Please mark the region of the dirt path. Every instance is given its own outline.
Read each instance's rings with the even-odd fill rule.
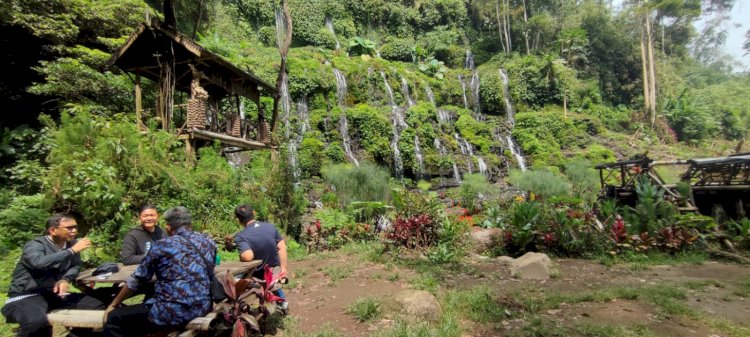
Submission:
[[[607,267],[591,260],[556,259],[554,277],[546,281],[526,281],[513,278],[507,268],[494,260],[473,261],[468,264],[473,271],[470,275],[459,273],[448,275],[441,280],[441,290],[470,288],[476,286],[485,286],[502,294],[549,293],[576,294],[622,287],[680,287],[688,291],[684,301],[691,309],[714,320],[725,320],[733,324],[750,328],[750,298],[744,298],[748,293],[739,291],[742,282],[750,281],[750,267],[718,262],[707,262],[701,265],[654,266],[644,270],[631,270],[624,266]],[[290,263],[294,281],[288,289],[291,313],[297,322],[295,331],[308,334],[327,329],[338,332],[340,336],[367,336],[389,324],[390,320],[380,320],[373,323],[361,323],[346,313],[346,308],[359,298],[372,297],[387,301],[399,290],[410,288],[420,274],[405,267],[365,262],[357,255],[334,254],[323,258],[311,258]],[[607,302],[584,302],[570,305],[563,303],[559,309],[543,311],[541,317],[561,324],[624,325],[643,326],[660,336],[729,336],[699,318],[687,319],[678,315],[665,315],[654,305],[643,301],[615,299]],[[471,336],[502,336],[507,329],[518,328],[526,322],[516,319],[493,326],[477,326],[468,330]]]

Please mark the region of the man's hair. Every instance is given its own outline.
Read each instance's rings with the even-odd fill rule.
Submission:
[[[75,220],[75,217],[74,217],[68,213],[54,213],[47,221],[46,229],[48,232],[50,228],[55,228],[59,227],[61,221],[64,220]]]
[[[192,224],[192,218],[190,212],[186,207],[182,206],[178,206],[168,210],[164,215],[165,223],[170,226],[173,231],[184,226],[190,227]]]
[[[150,204],[145,204],[140,207],[139,211],[139,215],[145,211],[151,209],[158,211],[157,207],[155,205],[148,203]]]
[[[250,205],[245,204],[238,206],[235,210],[235,215],[239,221],[245,224],[255,218],[253,209]]]

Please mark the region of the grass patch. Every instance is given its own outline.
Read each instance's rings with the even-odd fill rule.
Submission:
[[[498,322],[506,317],[505,306],[493,297],[490,289],[486,287],[476,287],[476,288],[461,291],[455,290],[446,292],[443,308],[451,308],[473,321],[481,323]]]
[[[713,328],[719,330],[728,334],[734,337],[746,337],[750,336],[750,327],[737,325],[726,319],[720,318],[713,318],[703,317],[702,321]]]
[[[607,255],[603,255],[598,258],[599,262],[609,267],[617,265],[625,265],[630,269],[635,271],[648,270],[650,267],[658,265],[681,265],[688,264],[699,265],[704,263],[708,260],[708,256],[705,252],[693,251],[688,251],[672,254],[657,252],[652,252],[647,254],[641,253],[629,253],[613,256]]]
[[[284,331],[283,335],[287,337],[339,337],[343,336],[337,331],[337,329],[330,324],[325,324],[322,328],[315,332],[311,333],[302,333],[297,330],[297,322],[294,318],[286,316],[282,324],[284,327]]]
[[[336,264],[334,265],[330,265],[323,268],[323,272],[330,280],[330,284],[335,285],[341,280],[346,278],[350,276],[354,270],[354,265],[340,265]]]
[[[737,287],[733,293],[738,296],[748,298],[746,297],[750,297],[750,276],[748,276],[742,281],[738,284],[737,283]]]
[[[420,290],[424,290],[428,291],[433,294],[436,294],[439,286],[439,282],[436,278],[429,274],[422,274],[417,277],[413,278],[410,282],[413,288]]]
[[[688,281],[683,283],[682,286],[688,289],[695,290],[702,290],[708,287],[725,288],[725,284],[720,281],[716,280],[701,280],[697,281]]]
[[[382,315],[381,309],[382,305],[379,299],[369,298],[360,298],[346,308],[346,313],[355,317],[359,322],[365,322],[377,319]]]
[[[375,337],[458,337],[462,336],[459,324],[455,317],[451,313],[446,312],[438,323],[422,322],[412,322],[400,319],[394,327],[387,329],[373,335]]]

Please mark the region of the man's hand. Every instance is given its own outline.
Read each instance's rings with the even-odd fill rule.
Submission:
[[[117,306],[113,306],[111,303],[105,310],[103,315],[103,319],[102,321],[104,326],[106,324],[109,314],[117,308]]]
[[[64,296],[68,295],[69,282],[65,279],[59,280],[61,281],[56,282],[53,288],[53,292],[56,294],[60,297],[64,297]]]
[[[71,248],[75,254],[79,253],[84,250],[90,247],[91,247],[92,244],[90,240],[91,239],[85,238],[82,239],[77,241]]]

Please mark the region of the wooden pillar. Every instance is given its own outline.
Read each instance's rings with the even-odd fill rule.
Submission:
[[[140,72],[136,70],[135,87],[136,123],[139,131],[146,130],[146,128],[142,120],[143,116],[142,102],[141,79]]]

